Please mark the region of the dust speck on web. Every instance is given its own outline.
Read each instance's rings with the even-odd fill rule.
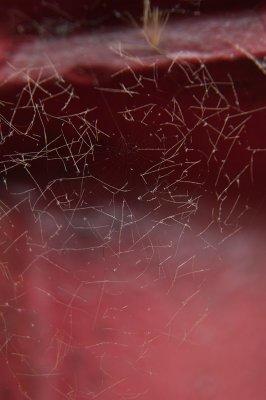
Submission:
[[[163,345],[168,353],[172,342],[175,348],[185,345],[197,346],[197,329],[209,318],[208,277],[223,264],[220,248],[230,242],[234,247],[234,237],[241,232],[243,220],[251,208],[246,189],[254,182],[255,157],[266,149],[250,146],[247,126],[257,110],[242,110],[237,88],[228,73],[221,82],[214,79],[207,66],[200,62],[194,66],[174,60],[166,71],[161,71],[154,62],[149,68],[139,69],[129,65],[113,75],[110,81],[91,87],[76,87],[65,79],[50,62],[41,68],[13,72],[24,77],[24,86],[2,99],[0,104],[1,138],[0,262],[1,286],[1,352],[7,364],[7,375],[11,375],[23,397],[36,400],[37,390],[41,390],[44,398],[60,395],[66,398],[120,398],[125,391],[128,398],[143,398],[154,390],[154,382],[163,371],[158,363]]]

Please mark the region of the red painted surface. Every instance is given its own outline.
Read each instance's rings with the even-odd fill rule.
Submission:
[[[246,9],[229,15],[219,14],[182,19],[178,25],[171,21],[165,32],[163,54],[151,51],[138,30],[131,29],[121,32],[115,27],[108,33],[76,34],[66,38],[6,37],[2,42],[4,58],[0,70],[2,79],[0,112],[1,126],[1,151],[0,322],[0,399],[76,399],[207,400],[264,399],[266,391],[264,375],[265,353],[265,210],[265,77],[264,72],[265,32],[258,13]],[[117,38],[133,45],[134,57],[110,51],[110,43],[117,43]]]

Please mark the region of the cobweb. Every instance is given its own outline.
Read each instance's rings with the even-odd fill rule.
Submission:
[[[265,148],[251,145],[250,124],[258,110],[243,110],[233,78],[227,72],[220,81],[215,79],[207,66],[199,61],[194,66],[174,60],[164,70],[155,64],[134,69],[124,53],[125,67],[107,79],[89,86],[68,82],[50,61],[42,68],[13,71],[23,77],[25,84],[9,89],[9,82],[3,83],[0,107],[1,170],[0,233],[1,259],[1,318],[2,398],[50,399],[137,399],[162,398],[162,392],[174,399],[173,384],[165,383],[173,380],[178,356],[185,345],[192,347],[206,336],[205,323],[212,307],[210,283],[217,272],[226,267],[223,251],[235,247],[245,221],[249,221],[255,206],[252,196],[252,188],[256,179],[256,160]],[[203,388],[196,386],[200,397]]]

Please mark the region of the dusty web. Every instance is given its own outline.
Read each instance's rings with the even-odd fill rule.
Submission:
[[[43,68],[13,71],[24,77],[24,87],[8,89],[8,82],[2,87],[3,97],[0,104],[1,138],[1,198],[0,202],[1,290],[1,352],[7,371],[5,375],[7,394],[30,399],[64,398],[71,399],[149,398],[165,372],[164,351],[167,355],[169,368],[174,365],[174,355],[185,345],[193,346],[198,340],[196,334],[209,315],[208,278],[224,264],[220,251],[238,235],[252,206],[246,189],[254,183],[256,156],[265,149],[250,145],[248,127],[255,111],[243,111],[236,87],[230,75],[226,73],[221,81],[214,79],[207,66],[199,62],[194,66],[173,60],[165,70],[159,69],[155,63],[142,69],[133,68],[130,59],[123,69],[113,74],[111,78],[92,87],[84,87],[68,82],[49,61]]]

